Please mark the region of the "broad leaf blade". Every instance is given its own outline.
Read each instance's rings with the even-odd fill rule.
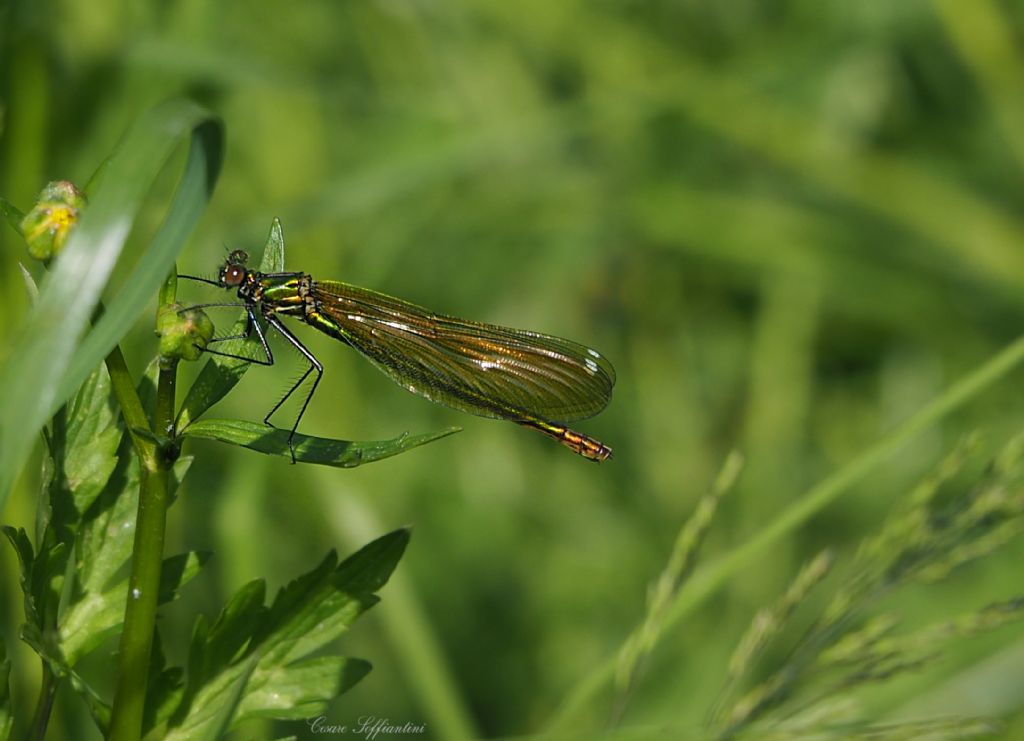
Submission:
[[[364,442],[357,442],[296,434],[293,440],[295,461],[338,467],[348,468],[390,457],[458,432],[462,429],[453,427],[441,431],[416,435],[404,434],[392,440]],[[271,455],[275,455],[291,459],[292,454],[288,444],[289,431],[247,421],[214,419],[195,422],[183,431],[183,436],[217,440]]]
[[[210,357],[188,392],[179,412],[176,426],[180,429],[186,428],[222,398],[234,387],[252,364],[243,360],[214,355]],[[284,239],[280,220],[275,218],[272,223],[259,268],[264,274],[284,271]],[[245,356],[252,352],[259,352],[251,339],[228,342],[218,349],[225,353]],[[243,333],[247,325],[247,315],[243,312],[227,335],[237,335]]]

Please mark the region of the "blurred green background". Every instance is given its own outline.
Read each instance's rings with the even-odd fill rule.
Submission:
[[[26,209],[45,182],[64,177],[83,184],[139,113],[171,94],[191,95],[223,116],[229,138],[224,170],[210,207],[178,265],[183,272],[211,274],[229,246],[258,252],[274,215],[284,223],[289,267],[395,294],[446,313],[566,336],[596,347],[616,365],[618,384],[609,410],[579,427],[615,448],[615,460],[598,467],[521,428],[457,414],[407,394],[351,351],[300,327],[298,332],[328,368],[303,432],[365,441],[462,424],[464,433],[352,472],[303,466],[214,443],[189,443],[196,461],[170,517],[168,550],[213,549],[216,557],[160,622],[173,661],[180,662],[196,612],[215,613],[229,593],[256,576],[277,588],[336,548],[345,553],[395,526],[414,524],[412,544],[382,600],[341,642],[344,653],[373,661],[373,673],[325,713],[337,725],[369,715],[427,725],[426,737],[501,736],[542,732],[564,699],[612,655],[644,614],[647,586],[664,566],[679,529],[733,448],[746,455],[746,470],[713,525],[701,559],[712,560],[747,541],[778,512],[1019,335],[1024,302],[1024,3],[796,0],[560,2],[276,2],[6,1],[0,5],[0,194]],[[1024,402],[1018,371],[921,435],[792,536],[780,541],[668,634],[647,662],[622,726],[699,728],[722,681],[730,652],[757,608],[776,597],[805,559],[827,544],[848,555],[957,438],[978,429],[993,448],[1019,429]],[[868,699],[880,719],[911,710],[1003,714],[1018,731],[1024,698],[1024,642],[1018,628],[969,642],[924,676],[899,682]],[[1017,544],[944,583],[893,598],[909,619],[949,615],[1018,592],[1024,548]],[[215,415],[259,421],[302,369],[299,358],[285,351],[276,368],[252,370]],[[13,556],[2,550],[3,637],[15,655],[16,702],[29,708],[38,664],[16,641],[21,608]],[[28,305],[17,266],[25,254],[13,230],[0,230],[3,328],[17,322]],[[61,695],[50,738],[89,738],[84,710],[72,695]],[[29,465],[2,520],[32,523],[38,462]],[[123,345],[138,373],[156,350],[149,313]],[[132,239],[138,251],[161,217],[173,166]],[[605,725],[609,705],[599,699],[569,725],[582,739]],[[308,733],[300,722],[244,728],[239,738]],[[182,285],[184,299],[219,300],[213,289]]]

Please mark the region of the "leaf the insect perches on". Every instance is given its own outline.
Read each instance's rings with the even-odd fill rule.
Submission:
[[[454,426],[441,431],[416,435],[405,434],[391,440],[364,442],[349,441],[296,434],[292,440],[292,448],[289,447],[289,432],[262,424],[238,420],[212,419],[195,422],[184,430],[183,436],[218,440],[267,454],[291,458],[294,449],[294,460],[336,467],[348,468],[390,457],[458,432],[462,429]]]

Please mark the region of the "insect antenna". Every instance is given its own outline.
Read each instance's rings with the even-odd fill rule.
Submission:
[[[186,279],[219,287],[222,285],[217,281],[213,280],[203,277],[184,274],[178,274],[178,278]]]

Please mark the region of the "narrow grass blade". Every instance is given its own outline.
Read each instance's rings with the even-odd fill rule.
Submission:
[[[85,338],[74,356],[61,384],[59,395],[69,395],[91,371],[100,358],[105,357],[128,331],[145,305],[160,288],[174,267],[174,261],[194,229],[211,195],[222,157],[223,135],[219,122],[211,118],[201,121],[194,129],[186,167],[177,194],[160,229],[151,242],[147,251],[118,292],[110,301],[105,312]]]
[[[814,486],[751,537],[716,561],[695,570],[688,582],[675,596],[666,614],[665,629],[677,624],[700,605],[733,575],[753,562],[774,543],[785,537],[895,455],[906,443],[944,417],[962,406],[1024,362],[1024,337],[1020,337],[975,370],[949,387],[940,395],[837,471]],[[563,731],[577,721],[581,712],[614,677],[618,657],[610,656],[573,689],[548,725],[549,731]]]

